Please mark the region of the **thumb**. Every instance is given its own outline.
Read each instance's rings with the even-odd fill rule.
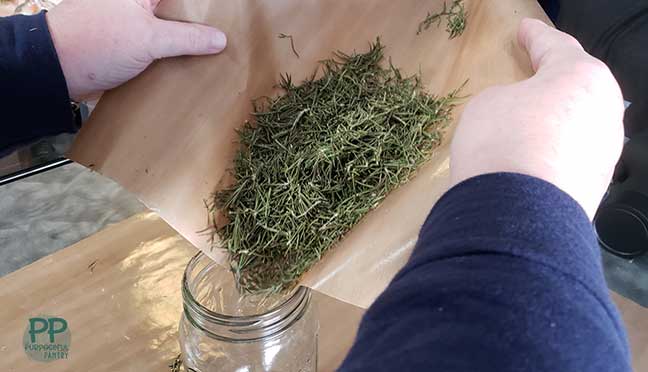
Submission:
[[[565,59],[569,59],[575,56],[581,57],[584,53],[584,49],[575,38],[554,28],[547,25],[540,20],[527,18],[522,20],[519,28],[518,37],[518,42],[528,53],[535,71],[566,63]]]
[[[153,36],[149,52],[155,59],[185,55],[202,55],[219,53],[226,48],[227,40],[226,35],[221,31],[215,28],[199,24],[160,20],[156,20],[153,27]]]

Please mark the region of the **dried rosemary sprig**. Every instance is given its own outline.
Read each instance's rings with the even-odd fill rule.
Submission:
[[[168,366],[170,370],[170,372],[180,372],[184,370],[187,372],[198,372],[194,369],[188,367],[183,369],[183,363],[182,354],[178,354],[174,360]]]
[[[282,76],[280,87],[284,94],[275,98],[266,98],[254,103],[254,122],[247,122],[239,132],[241,148],[235,159],[234,172],[235,182],[232,187],[216,194],[214,206],[227,217],[228,223],[215,228],[230,256],[230,264],[242,290],[250,292],[278,291],[289,287],[370,211],[378,206],[388,193],[411,178],[420,164],[424,162],[441,142],[441,130],[450,118],[457,92],[441,98],[427,94],[423,90],[418,76],[404,77],[393,65],[383,66],[384,48],[379,39],[366,54],[334,53],[334,58],[321,62],[321,71],[299,85],[294,85],[289,75]]]
[[[467,18],[467,14],[464,9],[463,0],[454,0],[449,10],[445,1],[441,12],[433,14],[429,12],[424,20],[419,25],[417,35],[430,28],[433,23],[437,22],[437,27],[439,27],[444,16],[447,18],[447,22],[446,30],[449,34],[449,38],[452,39],[463,34],[466,27]]]
[[[180,372],[183,363],[182,358],[182,354],[179,354],[168,366],[170,370],[170,372]]]

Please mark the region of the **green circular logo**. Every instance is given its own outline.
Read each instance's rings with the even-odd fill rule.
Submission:
[[[71,340],[71,335],[68,323],[64,318],[43,315],[29,319],[24,333],[23,340],[24,349],[26,354],[30,359],[41,362],[50,362],[56,360],[69,358],[69,351]]]

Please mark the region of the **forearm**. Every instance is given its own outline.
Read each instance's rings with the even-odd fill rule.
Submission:
[[[341,370],[411,370],[456,371],[476,370],[485,371],[584,371],[589,370],[630,371],[628,349],[624,330],[608,294],[602,272],[596,240],[587,216],[574,200],[550,184],[535,178],[509,174],[498,174],[474,178],[454,188],[438,202],[423,227],[418,245],[410,261],[368,312],[360,328],[357,342]]]
[[[0,125],[1,132],[0,151],[41,137],[75,130],[66,83],[48,28],[45,13],[33,16],[16,16],[0,18],[0,108],[3,119]]]

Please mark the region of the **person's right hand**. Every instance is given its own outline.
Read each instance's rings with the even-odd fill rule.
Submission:
[[[487,89],[469,102],[457,128],[451,149],[451,169],[453,185],[477,175],[499,172],[513,172],[534,176],[552,183],[573,197],[592,219],[608,186],[623,146],[623,121],[624,107],[621,91],[611,72],[602,62],[587,54],[574,38],[552,28],[537,20],[526,19],[522,22],[519,32],[519,42],[528,52],[536,73],[534,77],[516,84]]]

